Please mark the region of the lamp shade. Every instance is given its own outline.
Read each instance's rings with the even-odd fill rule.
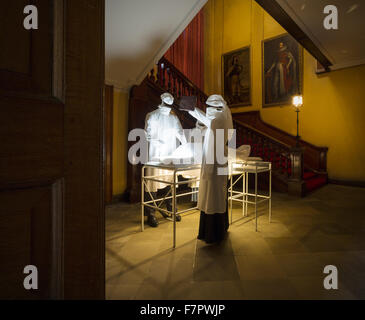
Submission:
[[[293,96],[293,98],[292,103],[295,108],[300,108],[303,104],[303,97],[300,95],[295,95],[297,96]]]

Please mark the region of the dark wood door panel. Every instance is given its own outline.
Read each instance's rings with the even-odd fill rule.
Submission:
[[[62,210],[58,200],[62,195],[62,188],[58,188],[57,193],[54,186],[61,182],[55,184],[21,190],[14,190],[0,191],[0,289],[0,298],[31,299],[38,299],[56,297],[59,293],[60,287],[53,282],[51,278],[60,278],[60,273],[62,269],[62,261],[58,257],[62,257],[61,246],[57,243],[62,232]],[[38,290],[25,290],[23,283],[26,276],[23,271],[26,265],[35,265],[38,270]]]
[[[63,219],[64,197],[63,187],[64,167],[64,118],[65,106],[63,102],[64,92],[64,0],[38,0],[26,1],[7,1],[0,13],[0,38],[3,42],[0,51],[0,237],[0,298],[40,299],[62,297],[63,289],[62,271],[63,267]],[[38,9],[39,29],[28,31],[23,27],[24,7],[29,4],[34,4]],[[29,291],[24,288],[23,281],[26,276],[23,271],[26,265],[36,265],[39,273],[39,289]]]
[[[62,68],[63,54],[63,1],[57,0],[35,0],[31,1],[17,0],[3,6],[2,10],[0,10],[0,38],[5,42],[1,44],[0,57],[0,96],[14,96],[50,98],[55,96],[61,99],[62,95],[56,87],[63,86],[60,76],[63,72]],[[38,10],[38,30],[26,30],[22,24],[26,16],[23,13],[24,7],[30,4],[34,4]]]
[[[22,74],[25,76],[30,76],[31,71],[30,66],[30,56],[31,36],[31,32],[26,31],[23,26],[23,21],[24,17],[23,10],[25,6],[29,4],[29,0],[19,0],[15,1],[12,1],[2,8],[0,15],[1,16],[0,23],[0,32],[6,36],[3,41],[6,39],[6,45],[2,44],[0,52],[0,68],[1,72],[5,71]]]
[[[12,23],[4,29],[0,28],[0,39],[11,42],[6,51],[0,51],[0,266],[0,298],[14,299],[65,298],[69,299],[104,298],[104,210],[102,176],[103,121],[102,114],[104,75],[104,16],[104,0],[30,0],[25,3],[37,5],[39,16],[39,30],[27,31],[23,29],[23,11],[25,2],[4,0],[4,10],[0,12],[0,27],[9,22],[19,21],[20,25]],[[29,292],[23,289],[24,265],[35,264],[39,270],[39,290]]]
[[[58,178],[62,176],[63,166],[63,120],[64,106],[61,104],[51,103],[44,101],[14,100],[14,98],[0,99],[0,135],[2,137],[0,152],[0,187],[10,183],[21,183],[29,181],[48,180]]]

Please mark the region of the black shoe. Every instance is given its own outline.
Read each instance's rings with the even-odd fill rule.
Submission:
[[[158,223],[159,224],[157,219],[156,219],[155,215],[151,213],[151,214],[148,215],[147,222],[148,225],[155,228],[158,227]]]
[[[172,221],[173,217],[174,216],[166,214],[165,212],[159,211],[164,218],[167,219],[171,219]],[[178,213],[176,216],[176,221],[179,222],[181,221],[181,217]]]
[[[165,219],[169,219],[173,220],[173,216],[171,215],[166,214],[165,212],[159,211],[161,214]],[[176,216],[176,221],[179,222],[180,222],[182,218],[181,217],[178,213]]]
[[[170,217],[168,214],[163,211],[159,210],[160,214],[166,219]]]

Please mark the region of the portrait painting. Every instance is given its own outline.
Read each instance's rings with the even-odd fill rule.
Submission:
[[[302,48],[291,35],[286,34],[270,39],[264,40],[262,44],[263,58],[263,106],[266,107],[270,106],[291,104],[292,98],[295,95],[301,94],[302,90]]]
[[[246,106],[251,104],[251,77],[250,54],[250,47],[245,47],[224,54],[222,57],[222,68],[223,94],[225,99],[230,107]]]

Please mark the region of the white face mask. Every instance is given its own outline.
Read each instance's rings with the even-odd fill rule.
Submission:
[[[166,97],[162,100],[165,104],[170,105],[172,105],[174,103],[174,99],[170,97]]]
[[[164,115],[169,115],[171,110],[171,108],[164,106],[162,107],[160,107],[160,112]]]
[[[218,108],[218,109],[215,107],[207,107],[206,110],[206,116],[209,118],[216,118],[218,115],[219,114],[223,111],[222,108]]]

